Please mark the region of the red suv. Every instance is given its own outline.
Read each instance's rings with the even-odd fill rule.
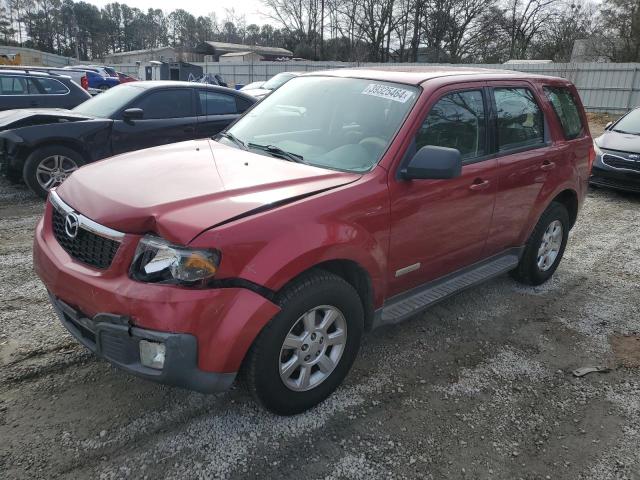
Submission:
[[[258,104],[215,139],[191,141],[126,154],[79,169],[49,196],[44,217],[36,227],[34,264],[64,325],[84,346],[123,369],[142,377],[205,392],[226,390],[241,371],[251,391],[269,409],[280,414],[296,414],[321,402],[344,380],[357,354],[363,332],[377,325],[398,322],[463,289],[508,271],[520,282],[537,285],[549,279],[557,267],[587,188],[594,151],[583,109],[574,85],[562,79],[491,70],[425,68],[406,70],[343,70],[298,76]]]

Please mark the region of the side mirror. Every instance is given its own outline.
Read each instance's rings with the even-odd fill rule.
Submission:
[[[610,128],[613,124],[613,122],[609,122],[605,125],[604,129],[607,130],[611,129]]]
[[[143,119],[144,113],[143,109],[139,108],[130,108],[125,110],[124,110],[122,115],[124,120],[138,120]]]
[[[449,179],[457,177],[461,175],[462,167],[462,157],[459,150],[445,147],[427,145],[418,150],[409,163],[401,172],[402,178],[406,180],[419,179]]]

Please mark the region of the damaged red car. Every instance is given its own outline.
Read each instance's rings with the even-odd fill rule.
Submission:
[[[363,333],[377,325],[396,323],[472,285],[504,273],[528,285],[546,282],[557,269],[586,191],[594,151],[582,105],[574,86],[562,79],[486,70],[426,68],[407,70],[343,70],[298,76],[270,95],[214,139],[183,142],[121,155],[79,169],[51,193],[35,235],[34,264],[64,325],[79,342],[114,365],[144,378],[203,392],[218,392],[229,388],[239,373],[255,396],[270,410],[283,415],[301,412],[323,401],[341,384],[357,356]]]

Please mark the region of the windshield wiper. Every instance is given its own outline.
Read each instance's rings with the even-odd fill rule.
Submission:
[[[229,132],[223,132],[219,133],[220,138],[221,137],[226,138],[230,140],[234,143],[239,146],[244,150],[248,150],[248,148],[246,144],[241,140],[236,137],[236,136]]]
[[[246,145],[250,148],[266,151],[266,152],[278,157],[294,162],[299,163],[305,163],[302,155],[301,155],[286,151],[274,145],[264,145],[253,143],[249,143]]]

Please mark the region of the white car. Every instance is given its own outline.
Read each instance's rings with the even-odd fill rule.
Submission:
[[[262,99],[286,83],[293,78],[300,75],[305,72],[284,72],[277,74],[257,88],[243,88],[242,91],[247,94],[259,99]]]

